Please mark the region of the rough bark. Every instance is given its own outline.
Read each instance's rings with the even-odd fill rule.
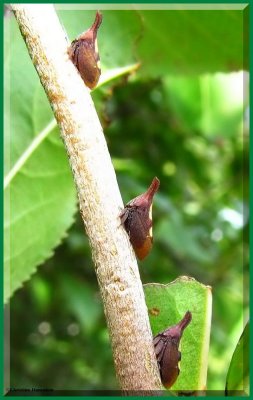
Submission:
[[[89,92],[67,54],[68,41],[52,5],[43,5],[13,4],[12,7],[30,55],[49,100],[59,127],[68,155],[78,194],[81,213],[90,243],[96,272],[98,280],[111,339],[116,372],[120,386],[124,390],[157,390],[162,388],[153,348],[150,325],[137,263],[127,235],[120,223],[119,214],[123,206],[115,174],[101,126]]]

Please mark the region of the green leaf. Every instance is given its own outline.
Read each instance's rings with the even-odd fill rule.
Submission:
[[[210,333],[212,296],[210,287],[204,285],[189,277],[182,276],[177,279],[168,285],[156,284],[156,283],[144,285],[144,290],[152,331],[154,336],[158,333],[179,322],[188,310],[192,313],[192,320],[184,332],[181,341],[181,346],[180,350],[182,355],[180,365],[180,373],[178,379],[170,390],[181,391],[200,391],[205,390],[206,386],[207,365]]]
[[[241,69],[248,65],[247,55],[243,51],[243,46],[248,47],[247,38],[243,36],[243,26],[246,30],[247,22],[243,15],[243,10],[184,10],[152,10],[139,12],[142,26],[142,38],[139,43],[138,52],[143,68],[143,73],[150,76],[174,74],[197,73],[223,71],[233,71]]]
[[[246,12],[242,10],[216,10],[212,9],[194,10],[128,10],[124,10],[102,10],[103,21],[98,34],[98,45],[101,62],[102,71],[139,62],[141,63],[140,76],[151,77],[164,76],[170,74],[193,74],[207,72],[221,72],[236,71],[248,68],[247,35],[244,39],[243,33],[248,26],[248,21],[245,16]],[[57,9],[58,14],[71,40],[75,39],[80,33],[88,29],[94,21],[96,7],[92,10],[78,9],[77,11],[61,5]]]
[[[52,135],[37,147],[5,188],[4,196],[5,206],[4,224],[5,249],[5,266],[4,297],[5,303],[15,290],[36,271],[36,267],[53,254],[53,248],[57,246],[66,235],[66,231],[72,223],[76,209],[76,203],[74,186],[67,159],[58,138]]]
[[[246,325],[237,345],[232,357],[227,376],[226,385],[226,395],[231,396],[237,396],[243,394],[247,396],[249,395],[249,339],[249,321]]]
[[[98,32],[98,45],[101,62],[102,71],[140,62],[139,76],[152,77],[164,76],[170,74],[193,74],[207,72],[223,72],[243,70],[248,68],[247,35],[243,36],[248,26],[248,21],[243,10],[216,10],[212,9],[194,10],[185,9],[175,10],[158,9],[142,10],[135,10],[102,10],[103,20]],[[92,10],[85,10],[85,6],[75,10],[71,7],[57,6],[58,14],[71,40],[90,27],[94,20],[96,7]]]

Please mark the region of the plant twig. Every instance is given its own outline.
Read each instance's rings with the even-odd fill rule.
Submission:
[[[76,186],[80,204],[80,210],[90,242],[97,277],[99,284],[112,345],[116,372],[122,390],[158,390],[162,388],[153,348],[151,331],[143,291],[136,260],[127,235],[120,223],[119,214],[123,206],[115,174],[101,126],[89,92],[67,54],[68,42],[52,5],[13,4],[12,7],[32,60],[49,100],[59,127],[68,155]]]

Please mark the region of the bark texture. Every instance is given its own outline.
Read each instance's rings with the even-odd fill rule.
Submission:
[[[133,391],[137,390],[154,391],[162,388],[152,342],[152,337],[145,300],[136,259],[127,235],[120,223],[119,215],[123,205],[115,174],[101,126],[89,92],[67,54],[68,41],[52,5],[26,4],[13,4],[12,7],[30,55],[49,100],[59,127],[67,151],[79,198],[80,209],[90,243],[97,277],[99,284],[112,345],[116,372],[121,389]]]

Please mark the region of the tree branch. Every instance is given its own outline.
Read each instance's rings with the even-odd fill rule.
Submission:
[[[31,58],[47,95],[59,127],[68,155],[78,194],[81,213],[90,242],[96,272],[104,305],[104,308],[111,339],[116,371],[120,386],[124,390],[157,390],[162,388],[153,348],[151,331],[141,282],[135,256],[126,233],[120,224],[119,215],[123,205],[107,146],[100,123],[89,92],[67,54],[68,42],[52,5],[41,5],[13,4],[12,6]]]

